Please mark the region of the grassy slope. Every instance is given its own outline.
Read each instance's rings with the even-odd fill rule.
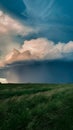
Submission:
[[[33,84],[29,84],[27,85],[0,85],[0,130],[73,130],[73,85],[47,85]]]

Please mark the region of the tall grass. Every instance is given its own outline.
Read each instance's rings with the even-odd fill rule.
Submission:
[[[25,85],[0,85],[0,130],[73,130],[73,85],[46,85],[38,84],[40,85],[33,84],[29,85],[29,84]]]

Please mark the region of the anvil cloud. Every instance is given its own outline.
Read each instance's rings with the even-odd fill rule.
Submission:
[[[6,33],[10,32],[14,34],[18,34],[16,33],[26,35],[31,32],[35,32],[34,31],[31,27],[26,27],[28,26],[23,25],[15,19],[6,14],[2,11],[0,11],[0,35],[4,33],[8,34]]]
[[[26,36],[31,33],[35,32],[36,30],[33,29],[33,28],[22,24],[22,22],[15,19],[15,18],[0,10],[0,59],[1,59],[7,54],[14,48],[18,48],[17,49],[20,47],[20,43],[18,43],[15,39],[18,35],[22,36]]]

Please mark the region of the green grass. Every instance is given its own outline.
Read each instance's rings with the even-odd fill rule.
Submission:
[[[60,85],[54,84],[56,85],[51,84],[47,85],[48,84],[24,84],[26,85],[20,84],[8,84],[6,85],[0,84],[0,130],[73,130],[73,86],[72,84]]]

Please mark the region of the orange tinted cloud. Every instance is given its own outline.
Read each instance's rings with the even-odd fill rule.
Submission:
[[[3,66],[7,64],[10,64],[17,61],[32,60],[46,60],[46,59],[48,60],[61,59],[63,58],[69,60],[73,60],[72,56],[73,54],[73,42],[71,41],[65,44],[66,43],[60,43],[60,42],[56,44],[53,42],[43,38],[39,38],[37,39],[33,39],[29,41],[24,41],[23,47],[22,45],[17,51],[17,49],[13,49],[7,56],[6,55],[2,62],[0,62],[0,66]]]

